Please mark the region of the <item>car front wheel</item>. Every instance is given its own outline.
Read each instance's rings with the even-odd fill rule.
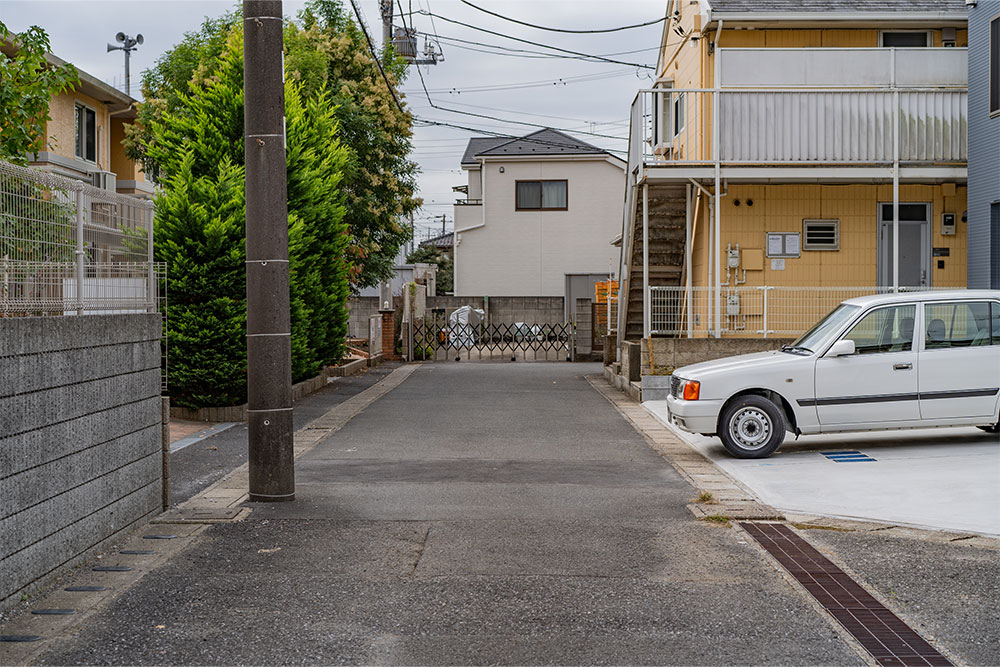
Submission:
[[[771,401],[758,395],[747,395],[735,400],[725,409],[720,422],[719,435],[725,447],[730,453],[739,458],[764,458],[773,453],[783,441],[785,436],[784,418],[781,410]]]

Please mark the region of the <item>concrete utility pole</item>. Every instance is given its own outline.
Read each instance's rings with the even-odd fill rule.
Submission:
[[[392,24],[393,18],[393,0],[380,0],[380,11],[383,24],[383,48],[387,50],[392,43],[393,37],[393,28]]]
[[[294,501],[294,472],[291,380],[286,160],[284,122],[282,0],[244,0],[244,38],[246,213],[247,335],[249,458],[249,494],[252,501]]]

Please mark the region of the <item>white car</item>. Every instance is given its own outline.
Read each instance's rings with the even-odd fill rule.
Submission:
[[[739,458],[764,458],[777,450],[788,432],[803,434],[970,425],[997,434],[1000,420],[1000,290],[959,290],[870,296],[846,300],[793,344],[776,351],[734,357],[677,368],[672,377],[667,419],[688,432],[719,436],[728,451]]]

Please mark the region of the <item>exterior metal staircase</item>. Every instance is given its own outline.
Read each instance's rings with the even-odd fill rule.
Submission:
[[[650,186],[648,194],[649,246],[649,273],[651,286],[679,286],[683,284],[686,226],[686,190],[684,185],[666,186]],[[631,238],[627,240],[630,251],[630,262],[627,268],[627,299],[624,341],[640,341],[643,334],[643,273],[642,192],[641,187],[633,186],[635,204],[630,232]]]

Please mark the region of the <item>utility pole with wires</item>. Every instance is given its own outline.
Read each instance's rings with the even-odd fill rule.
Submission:
[[[244,75],[246,231],[247,344],[249,497],[251,501],[294,501],[294,462],[291,381],[290,312],[290,277],[288,255],[288,237],[283,54],[282,0],[244,0]]]
[[[401,16],[404,26],[400,28],[393,28],[393,0],[379,0],[381,17],[383,22],[383,48],[387,50],[391,44],[396,55],[402,57],[408,64],[423,65],[434,65],[444,60],[444,56],[434,45],[425,39],[423,58],[417,59],[417,33],[414,28],[406,26],[405,18]]]

